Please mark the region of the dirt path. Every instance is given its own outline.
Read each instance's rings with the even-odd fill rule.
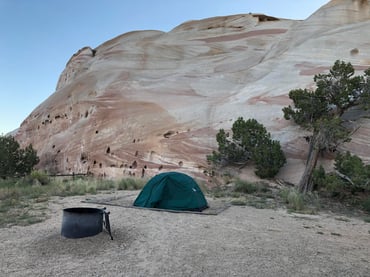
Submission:
[[[370,276],[370,224],[354,218],[347,218],[333,214],[323,214],[311,216],[290,214],[283,210],[256,209],[252,207],[240,207],[234,206],[215,216],[206,216],[191,214],[179,214],[110,206],[112,231],[115,240],[110,240],[108,234],[103,232],[96,236],[79,239],[66,239],[60,235],[63,208],[82,206],[99,206],[80,202],[86,197],[69,197],[67,198],[54,198],[50,203],[50,218],[45,222],[25,227],[16,227],[0,229],[0,276],[185,276],[347,276]],[[128,192],[116,192],[123,195]]]

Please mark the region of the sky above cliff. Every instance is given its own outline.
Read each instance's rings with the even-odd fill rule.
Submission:
[[[55,92],[57,81],[67,62],[76,51],[85,46],[96,47],[106,41],[126,32],[137,30],[154,30],[169,31],[185,21],[225,15],[247,13],[262,13],[272,16],[291,19],[305,19],[329,1],[325,0],[282,0],[278,1],[266,0],[188,0],[184,1],[176,0],[65,0],[0,0],[0,103],[0,135],[4,135],[20,126],[23,120],[40,104]]]

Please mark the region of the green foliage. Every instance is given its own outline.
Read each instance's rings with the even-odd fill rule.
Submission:
[[[32,170],[35,165],[39,162],[39,158],[37,156],[37,152],[33,149],[32,144],[21,150],[19,143],[11,136],[0,136],[0,177],[3,178],[11,177],[22,176],[29,174]]]
[[[39,183],[42,185],[46,185],[50,183],[50,180],[48,175],[44,172],[38,170],[34,170],[30,173],[29,177],[31,184]]]
[[[232,127],[233,136],[232,137],[233,141],[236,142],[245,149],[253,149],[259,145],[264,143],[266,140],[270,140],[270,135],[262,124],[258,123],[257,119],[249,119],[245,121],[242,117],[239,117],[234,123]]]
[[[370,197],[369,197],[363,201],[362,204],[363,210],[369,213],[370,213]]]
[[[287,188],[284,189],[280,191],[280,195],[287,206],[290,210],[296,211],[300,211],[304,210],[305,206],[303,194],[302,194],[295,189]]]
[[[289,209],[296,211],[303,211],[305,207],[305,205],[303,195],[296,190],[291,190],[287,195],[286,202],[288,206]]]
[[[335,159],[335,168],[340,172],[348,176],[351,176],[366,175],[366,169],[362,161],[358,156],[354,155],[353,155],[348,151],[344,154],[338,153]]]
[[[327,174],[322,166],[318,167],[320,168],[314,170],[313,175],[313,181],[314,185],[317,189],[326,191],[330,193],[332,197],[333,196],[337,197],[337,196],[341,197],[341,196],[344,192],[345,188],[345,184],[344,182],[338,175],[334,174]]]
[[[352,181],[347,180],[348,186],[352,186],[354,190],[355,189],[361,189],[365,190],[370,191],[370,166],[364,164],[362,160],[357,156],[352,154],[348,151],[344,154],[340,154],[342,153],[337,154],[335,161],[335,169],[349,178]]]
[[[343,198],[345,194],[345,192],[346,186],[344,181],[338,176],[334,174],[328,174],[326,177],[325,190],[332,194],[331,195],[331,196],[336,197]]]
[[[42,185],[29,185],[35,183],[33,180],[42,184],[43,177],[49,177],[38,171],[33,171],[30,176],[19,178],[14,178],[0,179],[0,228],[16,225],[27,225],[36,223],[42,221],[46,218],[44,211],[47,207],[47,201],[52,196],[59,196],[63,197],[77,195],[95,194],[102,190],[112,190],[119,189],[123,181],[127,185],[127,189],[138,189],[143,187],[145,181],[142,179],[124,179],[120,181],[91,179],[79,179],[69,180],[54,178],[53,179],[47,178],[47,182]]]
[[[0,177],[4,178],[10,176],[14,176],[16,172],[17,168],[18,158],[19,145],[18,143],[13,137],[9,136],[0,136]]]
[[[326,173],[322,166],[314,171],[313,180],[314,183],[321,193],[325,195],[329,194],[330,197],[334,197],[338,199],[342,202],[344,201],[349,205],[363,208],[366,212],[370,207],[370,201],[369,197],[370,189],[369,185],[370,181],[370,165],[365,165],[358,156],[354,155],[347,151],[348,152],[342,154],[338,153],[335,159],[335,172]]]
[[[271,135],[267,131],[263,125],[259,123],[254,119],[249,119],[245,121],[241,116],[234,123],[232,127],[232,137],[222,129],[216,134],[216,140],[218,143],[218,152],[214,151],[212,155],[207,156],[208,161],[218,165],[235,164],[244,164],[252,160],[256,166],[256,175],[262,178],[267,178],[274,177],[285,163],[286,159],[284,154],[281,149],[280,143],[271,139]]]
[[[317,87],[314,91],[298,89],[290,91],[289,96],[293,101],[294,108],[290,106],[283,108],[284,116],[287,119],[292,119],[298,124],[309,129],[313,129],[318,121],[325,119],[327,120],[335,118],[342,115],[345,110],[352,106],[356,105],[358,100],[368,94],[370,90],[366,90],[366,79],[362,76],[354,76],[354,71],[353,66],[349,63],[337,60],[327,74],[319,74],[314,76],[314,81]]]
[[[365,109],[369,109],[370,107],[370,68],[365,71],[364,80],[361,97],[361,104],[364,108]]]
[[[261,182],[251,182],[243,180],[242,180],[238,178],[233,182],[235,182],[234,191],[237,192],[241,193],[248,194],[265,195],[270,193],[271,191],[267,183]]]
[[[144,186],[146,181],[139,179],[127,178],[123,178],[125,179],[122,179],[118,182],[117,187],[118,190],[135,190],[142,189]]]
[[[312,124],[328,112],[328,104],[324,101],[322,101],[321,96],[315,94],[315,92],[304,89],[297,89],[289,92],[289,98],[294,102],[294,107],[290,106],[283,108],[284,118],[287,120],[293,119],[295,123],[303,127],[310,129],[312,128]]]
[[[239,141],[229,140],[229,133],[226,133],[222,128],[216,136],[216,140],[218,143],[218,153],[214,151],[214,157],[213,161],[217,162],[217,158],[220,162],[229,163],[243,163],[249,160],[250,156],[249,149]]]
[[[314,80],[317,86],[315,94],[320,96],[323,102],[327,103],[329,105],[334,105],[336,109],[335,113],[341,115],[350,107],[356,104],[355,101],[359,99],[361,96],[360,92],[363,90],[364,78],[363,76],[355,76],[355,71],[351,63],[346,63],[342,61],[337,60],[333,66],[327,74],[321,74],[315,75]]]
[[[258,189],[257,185],[254,183],[248,182],[240,179],[236,179],[238,180],[235,180],[235,186],[234,190],[237,192],[239,192],[249,194],[256,192]]]
[[[102,180],[100,181],[95,181],[97,182],[96,186],[97,190],[109,190],[115,188],[115,182],[112,180]]]
[[[285,204],[286,204],[287,208],[291,211],[303,213],[307,213],[311,214],[316,213],[319,209],[320,204],[319,203],[319,199],[317,194],[310,193],[304,194],[300,192],[295,188],[285,188],[280,191],[280,196]]]
[[[7,179],[0,179],[0,227],[16,225],[27,225],[39,222],[45,218],[44,211],[46,207],[45,186],[32,187],[25,178],[13,179],[9,178]]]
[[[325,170],[321,164],[319,168],[314,170],[313,175],[313,179],[314,185],[318,187],[322,187],[325,186],[326,180],[326,174]]]
[[[253,152],[253,159],[256,165],[256,172],[255,170],[256,175],[262,178],[267,178],[274,177],[279,171],[282,166],[286,163],[286,159],[279,142],[275,140],[267,140],[262,144],[257,146]]]
[[[22,175],[26,175],[30,173],[35,165],[39,162],[39,158],[38,158],[36,150],[34,150],[31,144],[26,147],[27,148],[21,149],[19,149],[19,161],[18,174]]]
[[[341,117],[346,110],[355,105],[360,105],[364,108],[370,107],[370,69],[367,70],[363,76],[355,76],[355,71],[352,64],[337,60],[328,73],[315,75],[314,80],[316,86],[316,90],[298,89],[289,92],[289,96],[294,105],[283,108],[284,118],[288,120],[292,119],[298,125],[313,132],[309,138],[310,144],[307,167],[299,185],[301,191],[312,188],[311,183],[313,172],[319,153],[328,150],[335,150],[339,143],[350,141],[350,131],[345,128]]]

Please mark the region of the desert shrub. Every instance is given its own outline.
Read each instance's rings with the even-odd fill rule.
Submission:
[[[356,191],[357,190],[365,190],[370,191],[370,166],[363,163],[363,162],[358,156],[354,155],[347,151],[345,154],[338,153],[335,159],[335,169],[350,179],[345,180],[348,186],[350,186],[352,190]]]
[[[86,191],[87,193],[92,194],[96,194],[97,192],[96,186],[89,186]]]
[[[130,178],[124,178],[119,181],[117,185],[117,189],[122,190],[136,190],[137,188],[137,184],[135,180],[136,179]]]
[[[286,188],[287,189],[283,189],[280,193],[280,197],[281,196],[283,200],[286,204],[288,208],[289,209],[295,211],[302,211],[306,208],[305,207],[304,195],[301,193],[296,189]]]
[[[274,177],[285,163],[286,159],[279,142],[271,139],[271,135],[267,131],[265,127],[254,119],[249,119],[245,121],[241,116],[233,123],[232,130],[232,136],[223,129],[220,129],[216,136],[216,140],[218,144],[218,151],[213,151],[212,155],[207,155],[207,160],[211,163],[217,165],[224,165],[233,164],[244,165],[249,161],[253,162],[256,167],[256,175],[262,178],[269,178]]]
[[[264,144],[258,145],[255,149],[253,153],[253,159],[255,163],[256,169],[255,174],[262,178],[270,178],[275,176],[279,171],[282,166],[286,163],[286,159],[279,142],[274,140],[267,140]]]
[[[32,145],[29,145],[23,149],[21,149],[19,143],[11,136],[0,136],[0,177],[3,178],[23,176],[29,174],[33,168],[39,161],[36,150],[33,149]]]
[[[109,190],[115,188],[115,182],[112,180],[101,180],[97,182],[96,189],[99,190]]]
[[[362,206],[363,210],[369,213],[370,213],[370,197],[369,197],[362,202]]]
[[[234,191],[249,194],[251,194],[257,191],[258,189],[257,185],[253,183],[239,179],[237,179],[236,178],[235,183]]]
[[[288,208],[289,208],[295,211],[302,211],[305,207],[304,199],[302,194],[295,190],[292,190],[287,196],[287,200]]]
[[[33,185],[36,182],[40,183],[42,185],[46,185],[50,183],[50,181],[49,176],[45,173],[41,171],[35,170],[34,170],[30,173],[29,178]]]
[[[14,199],[18,199],[21,195],[21,194],[19,190],[14,188],[14,184],[13,187],[1,187],[0,190],[0,201],[5,200]]]
[[[346,188],[346,185],[342,178],[341,178],[337,175],[333,173],[327,174],[322,166],[318,167],[320,168],[314,170],[313,175],[313,183],[315,188],[319,190],[328,192],[333,197],[342,197],[345,192]]]
[[[87,190],[87,186],[86,182],[80,179],[77,179],[77,180],[73,182],[68,186],[66,186],[66,194],[69,195],[82,195],[86,194]]]
[[[349,152],[343,154],[339,153],[336,157],[334,166],[336,171],[328,173],[321,167],[315,170],[313,176],[313,180],[314,184],[321,194],[338,199],[347,205],[354,207],[363,209],[365,211],[370,211],[370,201],[368,196],[370,191],[370,167],[364,164],[362,160],[357,156],[353,155]]]
[[[121,179],[117,184],[117,190],[126,190],[128,189],[128,185],[127,184],[126,179]]]
[[[314,170],[313,175],[313,183],[315,188],[320,188],[325,187],[326,183],[326,174],[325,170],[321,164],[319,167],[319,168]]]
[[[334,174],[327,174],[325,180],[325,185],[324,187],[326,191],[330,193],[332,197],[336,197],[343,198],[346,193],[346,185],[344,181],[338,176]]]
[[[13,187],[14,185],[17,181],[17,179],[8,178],[6,179],[1,179],[0,177],[0,188],[6,188]]]

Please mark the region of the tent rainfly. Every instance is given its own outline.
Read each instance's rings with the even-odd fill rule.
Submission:
[[[144,187],[134,202],[134,206],[161,209],[191,211],[201,211],[208,208],[208,204],[201,190],[193,178],[185,174],[177,172],[165,172],[157,175],[150,179]]]

